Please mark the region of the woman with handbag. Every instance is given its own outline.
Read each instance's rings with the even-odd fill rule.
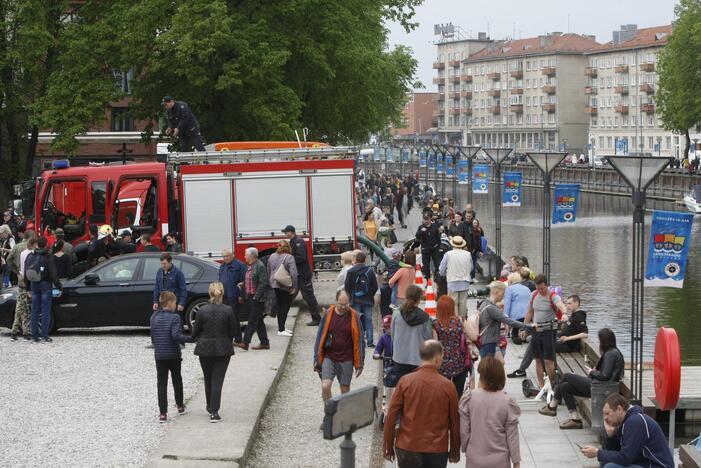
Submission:
[[[282,336],[291,337],[293,332],[285,328],[285,324],[291,303],[292,299],[297,291],[297,271],[294,258],[291,254],[291,248],[288,240],[281,240],[278,245],[277,251],[270,256],[267,263],[267,268],[270,284],[273,289],[278,306],[277,318],[278,322],[278,336]]]
[[[439,369],[439,373],[454,383],[458,394],[458,399],[462,396],[468,374],[472,365],[470,354],[466,345],[466,340],[462,321],[455,313],[455,303],[451,297],[444,295],[438,300],[436,317],[433,321],[433,339],[437,340],[443,345],[444,355],[442,364]]]

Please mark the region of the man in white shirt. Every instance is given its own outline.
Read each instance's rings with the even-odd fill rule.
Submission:
[[[448,295],[455,301],[456,313],[463,318],[467,318],[467,306],[468,292],[471,280],[470,273],[472,269],[472,258],[470,253],[465,250],[467,243],[462,237],[456,235],[451,238],[450,243],[453,249],[445,254],[439,266],[439,271],[440,275],[446,277],[447,283]]]

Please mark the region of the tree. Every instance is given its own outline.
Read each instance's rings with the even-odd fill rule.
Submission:
[[[698,125],[701,120],[701,87],[699,59],[701,55],[701,2],[697,0],[680,0],[679,4],[674,8],[678,20],[675,24],[673,33],[669,38],[666,46],[659,56],[658,62],[659,74],[659,88],[657,94],[657,104],[665,129],[677,132],[685,135],[684,157],[688,158],[690,142],[689,129]]]
[[[364,141],[369,133],[378,131],[398,119],[417,64],[407,47],[388,48],[385,21],[397,20],[411,30],[414,9],[422,0],[288,0],[261,2],[254,0],[193,0],[185,3],[168,0],[125,0],[110,2],[86,1],[75,20],[65,27],[58,69],[49,79],[47,95],[39,102],[41,124],[59,133],[53,147],[72,151],[76,146],[75,136],[86,131],[89,125],[103,118],[105,105],[126,95],[114,84],[113,70],[132,70],[130,115],[158,123],[161,97],[168,94],[188,102],[197,114],[204,135],[208,142],[239,139],[293,139],[295,130],[308,126],[311,138],[336,143]],[[146,131],[146,138],[160,130],[153,125]]]

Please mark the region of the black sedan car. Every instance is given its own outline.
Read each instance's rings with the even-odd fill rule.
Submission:
[[[75,278],[63,281],[63,289],[60,297],[54,299],[51,329],[126,326],[149,326],[152,308],[156,274],[160,266],[160,253],[136,253],[112,258],[88,270]],[[173,264],[183,272],[187,283],[188,295],[184,315],[186,325],[191,324],[195,317],[198,309],[209,301],[208,288],[210,283],[218,280],[219,264],[200,258],[181,254],[173,257]],[[7,307],[0,305],[0,326],[11,327],[12,315],[7,312],[15,298],[6,297]]]

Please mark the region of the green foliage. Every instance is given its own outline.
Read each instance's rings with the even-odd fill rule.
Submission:
[[[701,122],[701,87],[699,59],[701,55],[701,3],[697,0],[681,0],[675,9],[678,19],[667,45],[661,53],[658,60],[659,74],[659,88],[656,96],[658,107],[665,129],[685,134],[687,138],[687,143],[684,154],[688,156],[688,130]]]

